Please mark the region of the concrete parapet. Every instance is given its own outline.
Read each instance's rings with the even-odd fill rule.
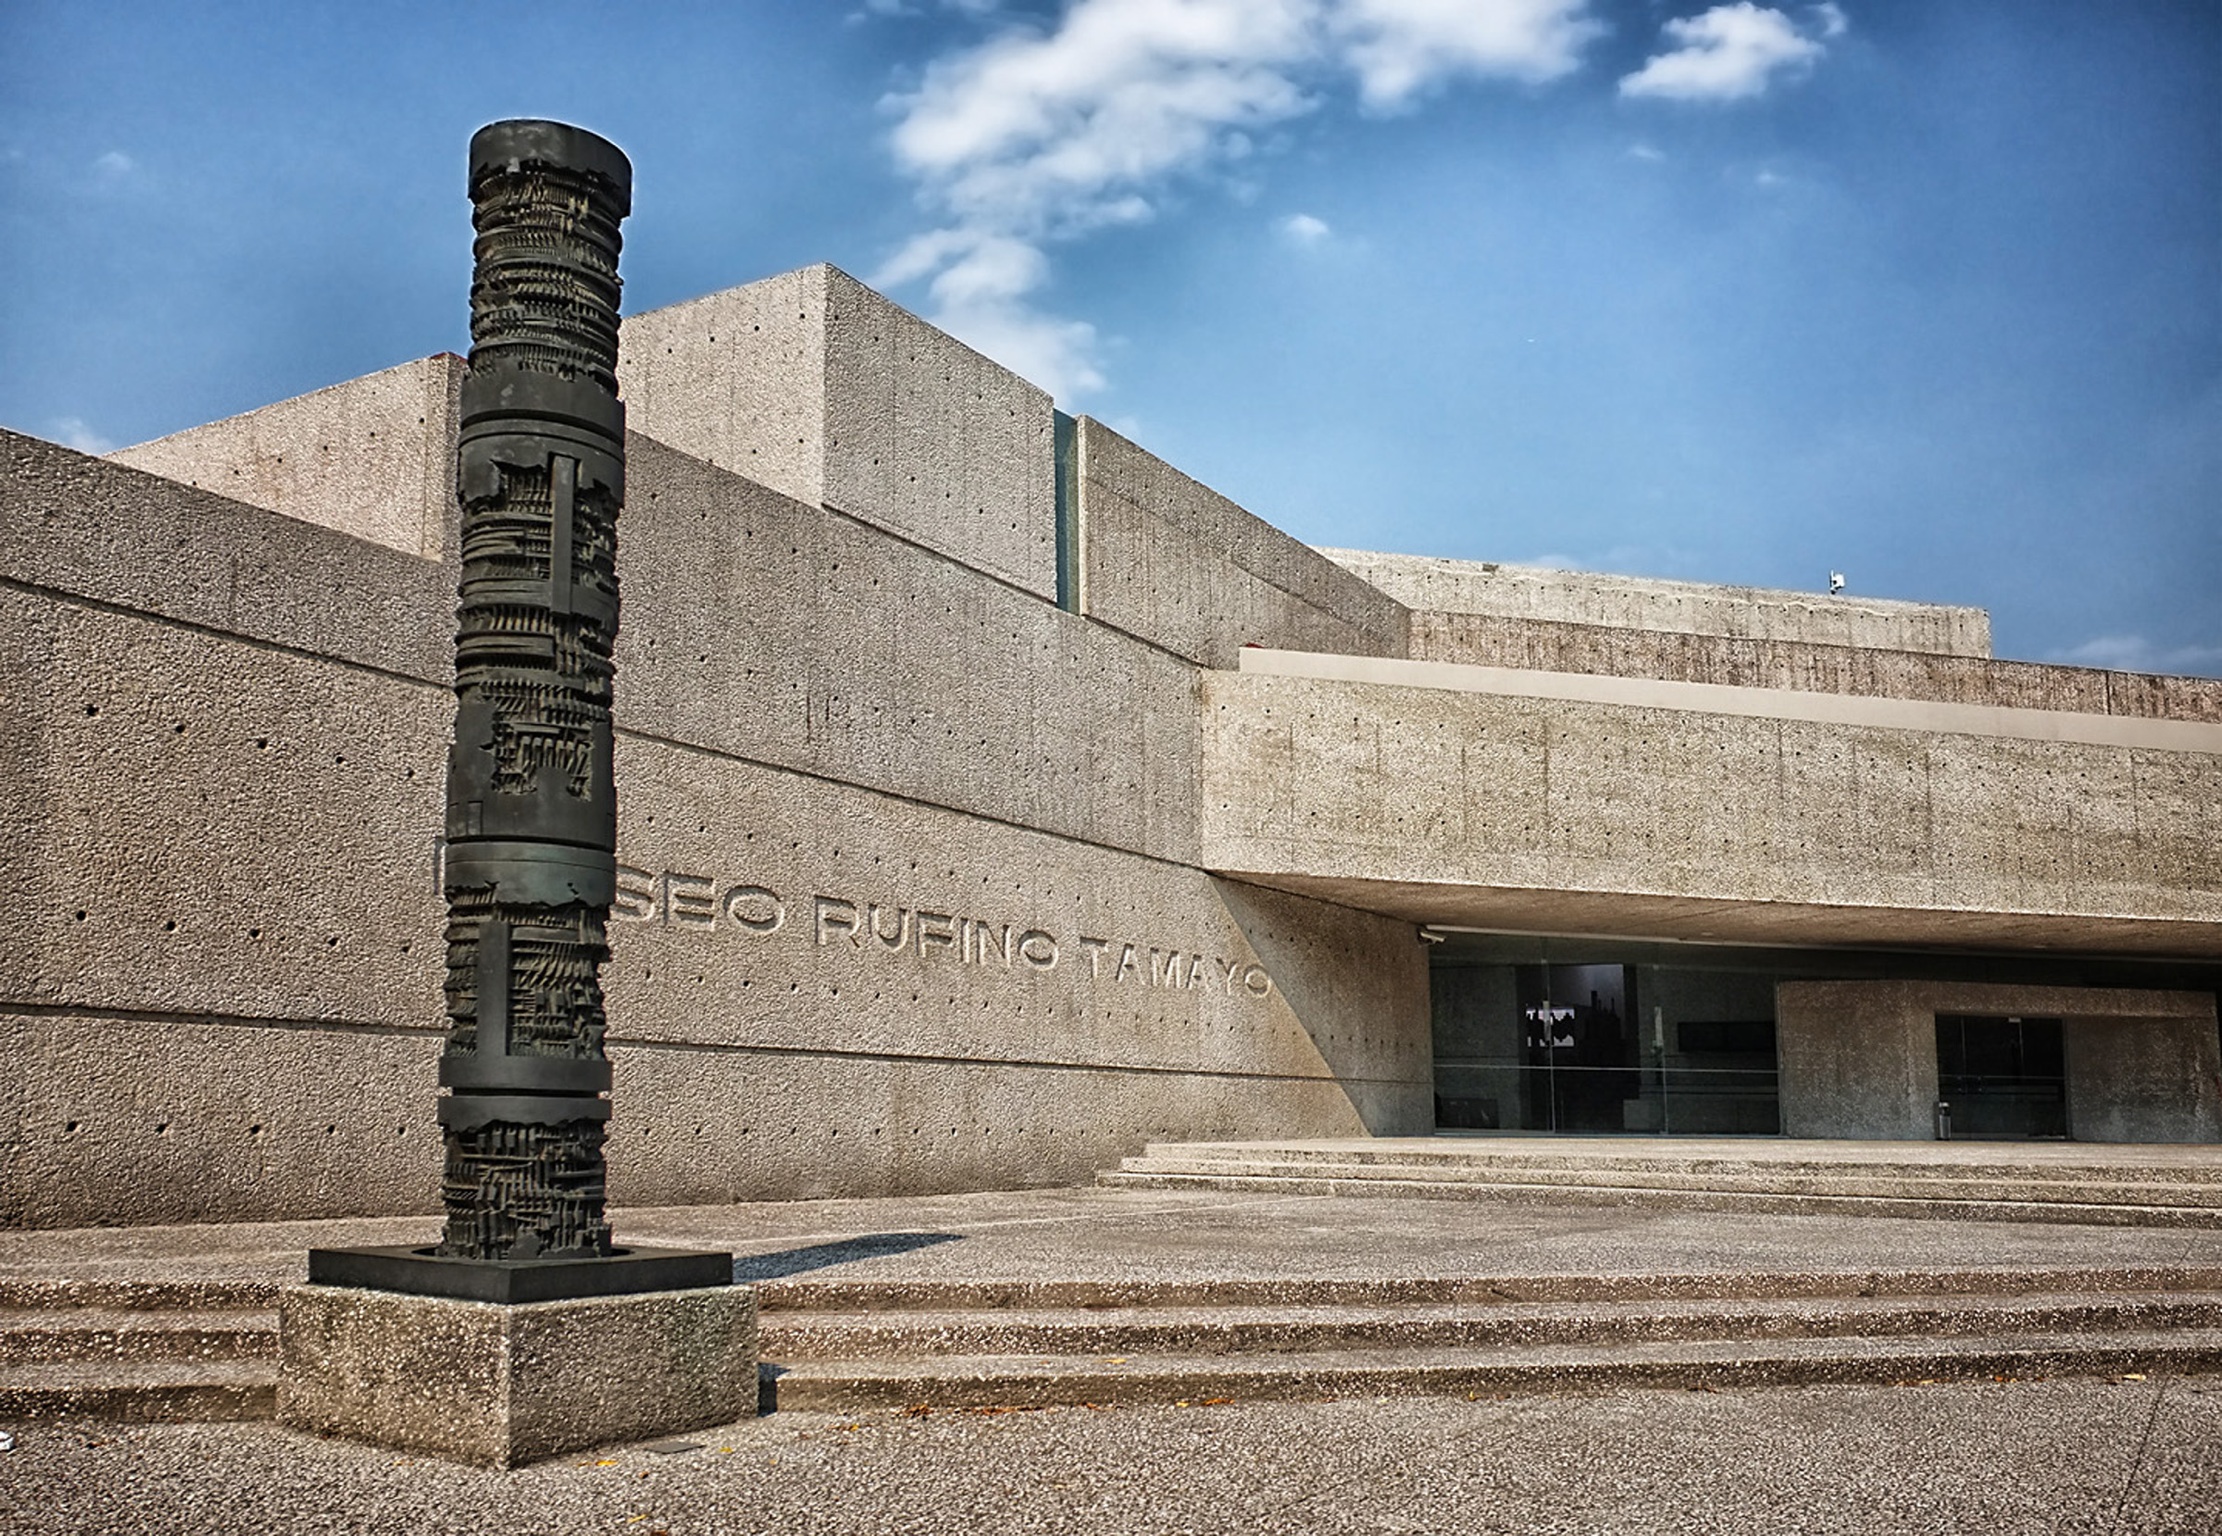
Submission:
[[[513,1306],[331,1286],[290,1287],[279,1295],[279,1420],[291,1427],[503,1469],[585,1447],[654,1437],[754,1416],[759,1395],[755,1290],[735,1285]]]
[[[2222,953],[2222,751],[2176,748],[1868,725],[1289,676],[1211,673],[1204,680],[1203,863],[1221,873],[1425,921],[1504,929],[1712,939],[2084,948],[2192,956]],[[2085,717],[2110,730],[2211,734],[2211,725]]]
[[[2222,679],[2157,676],[1938,653],[1648,630],[1490,615],[1424,611],[1411,614],[1412,659],[1485,666],[1925,700],[2014,708],[2137,716],[2222,723]]]
[[[1398,656],[1406,653],[1408,615],[1403,604],[1092,419],[1077,421],[1083,612],[1204,665],[1228,667],[1243,644],[1316,651]]]
[[[619,377],[632,429],[815,507],[827,506],[905,536],[1053,602],[1057,595],[1053,412],[1049,395],[830,266],[819,265],[628,318],[623,324]]]
[[[1989,617],[1977,608],[1556,570],[1509,564],[1323,548],[1322,552],[1413,609],[1685,633],[1981,657],[1990,655]]]
[[[453,457],[463,359],[445,352],[108,454],[115,462],[412,554],[438,559],[452,542],[455,521]]]

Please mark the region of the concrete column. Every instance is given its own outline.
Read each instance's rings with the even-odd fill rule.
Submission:
[[[1917,982],[1784,982],[1775,989],[1783,1134],[1796,1138],[1931,1139],[1937,1082],[1934,1014]]]

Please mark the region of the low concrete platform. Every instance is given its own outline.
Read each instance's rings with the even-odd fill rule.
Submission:
[[[1498,1202],[1668,1207],[1726,1212],[1866,1215],[2124,1226],[2222,1227],[2222,1146],[2037,1142],[1919,1142],[1802,1140],[1785,1138],[1535,1137],[1453,1134],[1433,1137],[1155,1144],[1098,1178],[1104,1187],[1442,1199],[1486,1198]]]

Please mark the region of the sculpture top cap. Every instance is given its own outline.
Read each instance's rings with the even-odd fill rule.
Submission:
[[[491,122],[472,135],[469,156],[469,188],[474,199],[484,179],[537,166],[597,177],[609,185],[618,205],[615,211],[619,218],[629,213],[632,170],[629,160],[614,144],[582,128],[548,120],[516,119]]]

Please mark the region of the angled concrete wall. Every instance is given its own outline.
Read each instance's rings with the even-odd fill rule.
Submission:
[[[1091,616],[1209,667],[1231,667],[1244,644],[1398,657],[1406,653],[1409,615],[1400,602],[1088,417],[1076,422],[1075,445],[1082,560],[1082,608]]]
[[[806,506],[635,435],[623,559],[626,600],[618,698],[623,888],[608,976],[618,1100],[611,1141],[612,1196],[625,1202],[883,1193],[1075,1182],[1153,1137],[1323,1135],[1425,1129],[1429,1093],[1424,952],[1407,924],[1211,878],[1195,866],[1195,670],[1175,657],[849,517]],[[0,1221],[38,1225],[430,1211],[436,1204],[435,1060],[443,1035],[436,866],[455,573],[446,566],[12,435],[0,495],[0,618],[25,640],[6,657],[0,744],[22,777],[0,813],[0,847],[12,872],[0,916],[20,939],[0,960]]]
[[[412,554],[438,558],[454,522],[452,445],[455,436],[463,358],[439,354],[112,453],[112,461]]]
[[[1879,648],[1976,657],[1990,655],[1989,615],[1979,608],[1924,604],[1853,596],[1746,588],[1557,570],[1508,564],[1334,549],[1320,551],[1413,609],[1777,641]]]
[[[1053,412],[1049,395],[830,266],[820,265],[629,318],[623,323],[619,375],[630,428],[815,507],[827,506],[910,539],[1048,599],[1057,595]]]

